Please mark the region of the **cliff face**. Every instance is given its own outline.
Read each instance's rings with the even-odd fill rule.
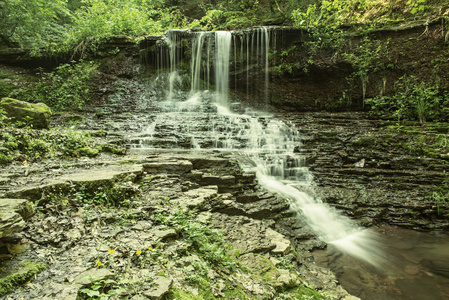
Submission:
[[[301,41],[295,41],[296,47],[290,51],[283,61],[293,69],[290,73],[279,74],[272,69],[270,87],[270,105],[302,111],[339,110],[358,110],[363,109],[363,95],[362,76],[366,76],[366,87],[365,98],[392,94],[395,82],[403,75],[413,75],[420,81],[434,83],[442,89],[449,89],[449,46],[447,40],[447,30],[443,20],[435,20],[434,22],[380,30],[372,32],[366,35],[370,42],[364,42],[365,36],[347,36],[341,46],[335,49],[327,48],[320,49],[315,54],[311,54],[311,46],[307,42],[307,37]],[[383,48],[380,54],[375,53],[377,46]],[[355,54],[358,58],[351,57],[351,53]],[[377,54],[379,59],[372,59]],[[251,83],[257,85],[257,80]]]

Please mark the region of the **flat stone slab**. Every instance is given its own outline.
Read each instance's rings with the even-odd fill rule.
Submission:
[[[114,273],[113,273],[107,269],[103,268],[93,268],[83,272],[74,278],[73,283],[73,284],[77,284],[86,285],[98,280],[112,279],[114,277]]]
[[[124,180],[128,177],[133,180],[135,177],[139,176],[143,173],[143,169],[142,165],[139,164],[135,165],[109,165],[105,167],[92,169],[71,173],[64,174],[57,179],[45,179],[43,183],[39,185],[33,184],[27,185],[26,187],[15,190],[12,190],[6,193],[7,197],[14,198],[14,197],[38,200],[41,198],[43,192],[48,191],[69,189],[72,184],[81,184],[86,183],[90,184],[95,183],[102,184],[106,182],[114,182]]]
[[[127,170],[121,170],[117,168],[112,166],[104,169],[96,170],[87,170],[83,172],[76,173],[63,175],[60,179],[64,181],[68,181],[76,183],[91,182],[101,181],[106,180],[113,180],[119,177],[123,177],[132,174],[139,173],[143,171],[142,165],[131,165],[125,169]]]
[[[157,160],[155,161],[151,161],[143,165],[144,170],[148,173],[159,173],[178,174],[182,174],[189,173],[193,168],[192,163],[188,160],[173,160],[169,161],[165,160]]]
[[[154,281],[155,287],[148,291],[144,293],[145,296],[151,299],[161,299],[164,295],[168,293],[168,292],[172,286],[173,282],[173,279],[162,276],[155,276]]]

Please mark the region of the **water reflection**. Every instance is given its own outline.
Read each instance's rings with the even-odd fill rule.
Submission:
[[[401,299],[408,300],[449,299],[449,235],[445,233],[426,233],[386,226],[374,229],[384,238],[382,242],[385,246],[387,253],[391,259],[390,263],[381,270],[375,268],[364,262],[340,252],[335,246],[329,245],[327,250],[314,251],[314,255],[317,265],[332,268],[342,284],[350,293],[359,297],[364,300],[380,300]]]

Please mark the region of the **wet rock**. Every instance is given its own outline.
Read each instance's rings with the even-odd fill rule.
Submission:
[[[153,283],[155,286],[148,291],[144,292],[144,295],[150,299],[160,299],[169,292],[173,284],[173,279],[162,276],[156,276],[154,279]]]
[[[424,266],[431,272],[438,275],[448,278],[449,278],[449,258],[448,260],[444,260],[440,259],[441,260],[424,260],[420,263]]]
[[[51,110],[46,104],[40,103],[35,104],[10,98],[2,98],[0,102],[0,108],[4,109],[6,116],[10,118],[15,122],[21,122],[26,125],[29,125],[36,129],[48,129],[50,122]]]
[[[212,169],[228,167],[231,165],[229,161],[229,159],[211,157],[206,159],[204,158],[196,158],[190,159],[194,169]]]
[[[0,239],[14,233],[22,231],[26,227],[25,221],[31,217],[34,213],[34,209],[32,205],[29,201],[22,199],[0,199]]]

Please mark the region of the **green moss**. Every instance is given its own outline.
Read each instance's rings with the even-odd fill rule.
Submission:
[[[4,164],[3,165],[11,163],[13,160],[11,155],[7,155],[3,153],[0,153],[0,164]]]
[[[72,154],[73,156],[78,157],[83,156],[94,157],[98,155],[99,154],[99,150],[90,148],[89,146],[85,146],[85,147],[78,149],[74,150]]]
[[[325,295],[317,291],[312,288],[305,286],[300,285],[290,288],[278,296],[282,295],[285,297],[280,299],[307,299],[314,300],[325,299],[329,299]]]
[[[0,81],[0,98],[4,97],[8,97],[14,88],[14,85],[6,82]]]
[[[91,131],[91,136],[96,137],[106,137],[107,134],[106,133],[104,130],[100,130],[92,132]]]
[[[427,129],[429,129],[439,133],[442,133],[447,134],[449,131],[449,124],[447,123],[424,123],[423,126]]]
[[[104,144],[106,145],[102,145],[102,152],[106,152],[119,155],[125,155],[126,153],[126,149],[124,148],[120,148],[112,144]]]
[[[4,147],[12,151],[15,150],[19,149],[18,148],[18,143],[14,142],[4,142],[3,144],[3,148]]]
[[[10,292],[19,286],[31,280],[39,273],[46,269],[46,265],[43,263],[37,263],[37,264],[30,262],[24,262],[23,264],[24,268],[18,272],[7,276],[1,279],[0,280],[0,297]]]
[[[358,138],[350,142],[353,147],[367,147],[374,146],[376,143],[376,138],[372,136],[362,136]]]
[[[167,299],[170,300],[180,299],[187,300],[204,300],[204,298],[200,295],[197,296],[189,292],[184,291],[177,288],[172,288],[170,292],[167,296]]]
[[[237,286],[227,286],[224,292],[224,294],[227,296],[224,298],[228,299],[232,299],[231,298],[244,300],[248,299],[252,299],[252,297],[250,297],[246,294],[245,293],[243,289],[240,285],[235,285]]]

